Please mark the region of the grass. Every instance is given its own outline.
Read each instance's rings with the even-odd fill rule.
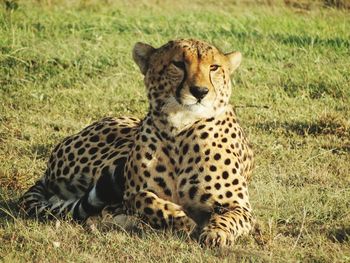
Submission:
[[[350,30],[349,11],[310,5],[305,9],[271,1],[260,1],[258,5],[248,1],[176,1],[70,1],[66,0],[10,1],[1,2],[0,20],[0,261],[11,262],[100,262],[233,262],[237,261],[318,262],[350,262]],[[119,231],[91,231],[71,222],[51,222],[46,224],[16,218],[15,200],[43,173],[49,153],[62,138],[78,131],[93,121],[108,115],[127,115],[144,116],[147,110],[147,103],[141,75],[131,58],[131,48],[136,41],[144,41],[158,47],[172,38],[198,38],[213,43],[225,51],[238,50],[244,54],[244,63],[233,77],[235,83],[231,102],[235,105],[242,124],[249,135],[256,153],[256,167],[250,186],[251,201],[260,227],[260,236],[251,236],[240,239],[232,249],[214,250],[201,249],[196,243],[169,233],[148,232],[140,235],[134,235]]]

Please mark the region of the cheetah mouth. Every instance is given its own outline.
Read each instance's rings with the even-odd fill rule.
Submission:
[[[175,96],[175,100],[178,101],[176,102],[182,106],[187,107],[195,106],[196,105],[200,105],[205,106],[202,104],[202,100],[200,99],[195,99],[196,101],[192,103],[184,103],[182,98],[178,96]]]

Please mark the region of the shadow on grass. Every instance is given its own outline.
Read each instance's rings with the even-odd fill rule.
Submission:
[[[333,241],[336,242],[342,243],[350,241],[350,226],[347,227],[339,228],[331,230],[328,234],[328,238]]]
[[[46,160],[48,157],[52,148],[51,145],[45,144],[36,144],[32,146],[32,153],[36,155],[37,158]]]
[[[334,121],[335,122],[330,121],[319,120],[312,122],[291,122],[293,123],[285,122],[267,122],[255,124],[257,128],[264,131],[284,130],[288,134],[293,133],[300,136],[310,136],[329,135],[334,135],[341,138],[349,138],[350,132],[349,128],[344,124]],[[343,148],[347,150],[347,146]]]
[[[3,222],[13,221],[15,217],[16,218],[19,217],[19,210],[18,202],[17,198],[9,199],[2,198],[4,197],[0,195],[0,217],[2,220],[0,220],[0,225],[1,225],[3,220]]]
[[[241,31],[231,27],[229,33],[233,35],[236,38],[243,42],[249,40],[249,41],[254,40],[268,39],[276,41],[285,45],[289,45],[298,47],[317,46],[324,46],[334,48],[350,48],[350,41],[346,39],[341,37],[327,38],[322,38],[318,36],[302,35],[297,35],[276,33],[268,34],[261,33],[257,31]],[[227,29],[221,29],[220,33],[224,35],[228,33]]]
[[[343,38],[338,37],[332,38],[321,38],[318,36],[313,37],[309,36],[301,35],[302,36],[292,35],[287,35],[276,33],[278,34],[273,34],[271,35],[272,39],[273,39],[283,44],[297,46],[297,47],[314,46],[326,46],[334,48],[349,48],[350,46],[350,41],[347,40]]]

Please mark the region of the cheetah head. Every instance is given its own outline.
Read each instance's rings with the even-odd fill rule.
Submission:
[[[234,52],[226,54],[223,53],[213,46],[201,41],[190,39],[188,40],[179,40],[171,41],[159,48],[155,48],[147,44],[141,43],[136,43],[133,50],[133,58],[136,63],[145,77],[144,79],[147,90],[151,113],[161,118],[166,118],[169,123],[179,131],[184,127],[193,123],[201,118],[209,118],[214,117],[222,112],[228,104],[231,93],[231,88],[230,75],[240,64],[242,56],[240,52]]]

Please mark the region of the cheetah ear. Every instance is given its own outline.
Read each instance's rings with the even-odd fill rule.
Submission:
[[[142,74],[145,75],[148,69],[150,56],[154,53],[155,50],[156,49],[151,46],[147,44],[139,42],[137,42],[134,46],[132,54],[135,62],[139,67]]]
[[[240,52],[236,51],[237,52],[233,52],[225,54],[229,61],[230,67],[230,73],[233,73],[239,66],[242,60],[242,54]]]

